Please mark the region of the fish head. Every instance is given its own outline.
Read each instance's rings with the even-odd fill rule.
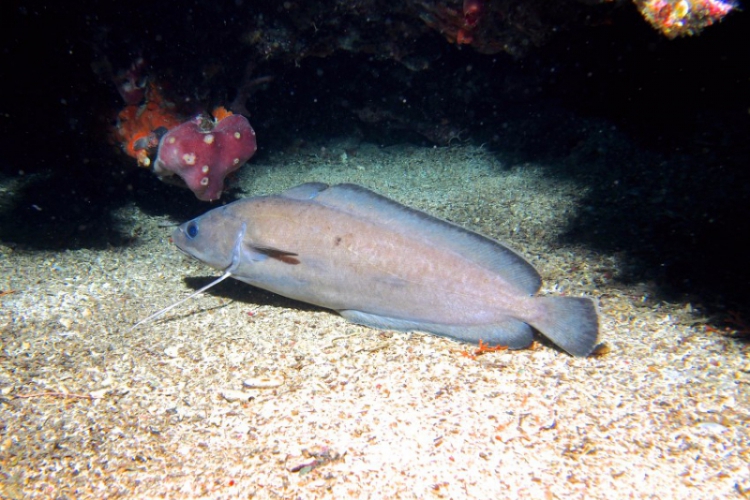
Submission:
[[[210,211],[179,226],[172,234],[172,240],[180,251],[214,268],[224,270],[228,269],[236,258],[235,249],[238,238],[242,239],[243,229],[243,221],[232,211],[231,204]]]

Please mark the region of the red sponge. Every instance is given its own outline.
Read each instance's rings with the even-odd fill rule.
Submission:
[[[211,201],[220,199],[225,177],[242,166],[257,150],[255,133],[245,116],[231,114],[216,122],[202,115],[171,129],[161,138],[157,158],[154,164],[154,172],[162,178],[177,174],[200,200]]]

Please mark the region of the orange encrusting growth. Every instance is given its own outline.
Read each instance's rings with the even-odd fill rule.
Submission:
[[[140,166],[149,166],[147,151],[143,149],[135,149],[136,143],[141,139],[148,136],[155,130],[161,127],[169,129],[181,123],[181,119],[172,111],[173,105],[164,99],[156,87],[152,84],[148,90],[144,104],[127,106],[118,114],[118,122],[115,133],[118,140],[123,146],[124,151],[130,156],[138,160]]]
[[[475,359],[479,356],[489,352],[493,352],[507,350],[509,346],[498,345],[494,346],[490,346],[483,342],[480,338],[478,347],[473,353],[466,351],[461,351],[461,356],[472,358],[470,359]]]
[[[233,116],[233,113],[222,106],[220,106],[215,108],[212,112],[212,115],[217,122],[218,122],[229,116]]]

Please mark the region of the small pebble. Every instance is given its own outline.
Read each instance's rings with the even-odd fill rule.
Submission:
[[[246,401],[250,401],[254,399],[254,395],[241,391],[234,390],[228,389],[220,391],[220,395],[227,401],[229,402]]]
[[[88,395],[93,399],[100,399],[104,397],[109,391],[108,389],[98,389],[100,390],[92,391]]]
[[[180,344],[176,344],[178,345],[173,345],[168,347],[164,349],[164,353],[168,356],[172,358],[178,357],[179,353],[179,349],[180,349],[182,345]]]
[[[254,388],[258,389],[263,388],[274,388],[283,385],[285,379],[278,377],[260,376],[246,379],[242,381],[243,386],[247,388]]]
[[[715,422],[703,422],[696,424],[697,428],[713,434],[719,434],[724,432],[729,429],[725,426]]]

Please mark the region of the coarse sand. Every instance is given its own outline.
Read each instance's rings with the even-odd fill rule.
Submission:
[[[750,414],[748,345],[709,328],[690,303],[658,299],[651,283],[623,283],[617,279],[621,256],[604,254],[561,238],[588,188],[571,180],[549,177],[539,164],[505,164],[484,147],[463,144],[442,148],[408,146],[379,147],[341,138],[322,147],[302,147],[253,160],[235,181],[245,195],[274,193],[307,181],[358,183],[395,200],[510,244],[535,266],[544,278],[542,293],[590,296],[600,305],[602,346],[598,355],[575,359],[540,339],[530,350],[475,353],[477,347],[426,334],[379,331],[351,324],[338,315],[229,280],[147,324],[131,330],[132,324],[195,290],[220,274],[178,252],[168,241],[176,220],[145,213],[133,202],[115,213],[121,227],[135,235],[130,245],[105,249],[31,250],[0,243],[0,497],[9,499],[194,498],[588,498],[730,499],[750,497]]]

